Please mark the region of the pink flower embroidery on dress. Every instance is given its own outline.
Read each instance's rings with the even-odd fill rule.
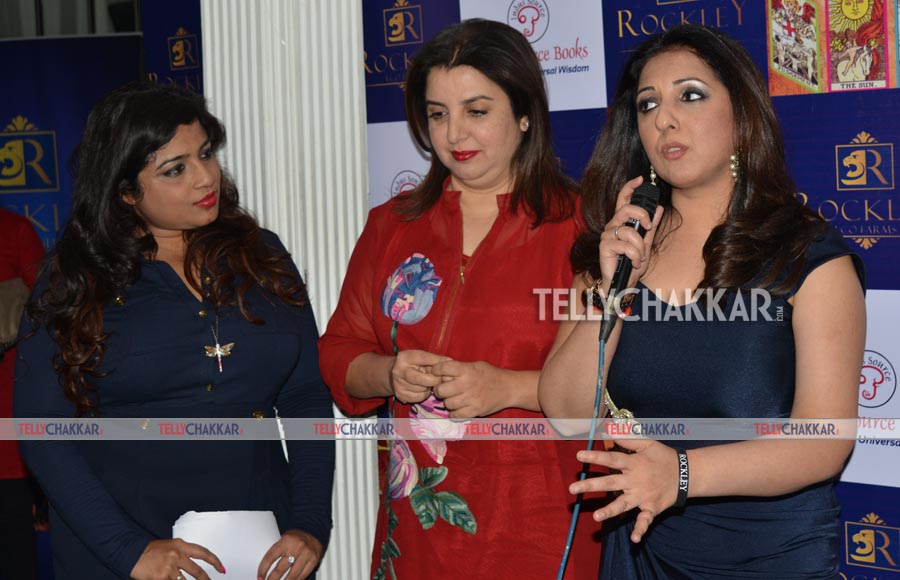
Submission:
[[[400,499],[408,497],[418,482],[418,470],[416,462],[407,443],[403,440],[396,440],[391,447],[390,477],[389,492],[391,499]]]
[[[449,412],[443,402],[432,394],[426,400],[412,406],[410,410],[410,427],[431,458],[438,464],[442,464],[447,452],[447,441],[457,441],[462,439],[465,433],[466,422],[457,422],[449,420]]]

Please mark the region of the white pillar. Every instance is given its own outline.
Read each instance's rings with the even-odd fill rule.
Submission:
[[[242,196],[242,204],[256,214],[263,226],[278,233],[304,275],[320,329],[324,328],[336,304],[350,253],[363,225],[368,205],[362,30],[362,6],[360,0],[201,0],[204,86],[212,111],[225,123],[229,142],[220,156],[224,166],[233,174]],[[331,543],[319,575],[320,580],[367,579],[377,508],[375,441],[339,442],[334,493],[334,526]]]

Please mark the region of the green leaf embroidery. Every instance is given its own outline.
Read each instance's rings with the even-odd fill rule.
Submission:
[[[448,474],[448,468],[444,466],[437,467],[424,467],[419,470],[419,485],[428,488],[433,488],[444,480]]]
[[[466,533],[475,534],[477,530],[477,523],[474,516],[463,498],[455,492],[447,491],[443,491],[435,494],[435,498],[440,506],[440,517],[452,525],[459,527]]]
[[[384,545],[382,555],[388,559],[399,557],[401,554],[399,549],[397,545],[392,538],[387,538]]]
[[[372,580],[386,580],[385,571],[386,562],[382,560],[381,566],[377,569],[372,578]]]
[[[424,530],[428,530],[436,523],[439,511],[438,504],[433,491],[428,487],[424,487],[416,485],[410,495],[409,498],[412,509],[417,516]]]
[[[385,543],[384,552],[388,558],[400,558],[400,548],[397,547],[397,542],[394,541],[394,538],[388,538]]]
[[[386,507],[388,518],[388,529],[386,539],[382,542],[381,549],[381,562],[379,567],[375,572],[373,576],[373,580],[387,580],[389,571],[391,578],[396,579],[396,574],[393,567],[392,559],[400,556],[399,548],[391,537],[395,528],[399,523],[399,519],[393,510],[389,501],[386,501]]]
[[[394,511],[389,506],[388,511],[388,536],[391,536],[393,532],[399,524],[399,519]]]

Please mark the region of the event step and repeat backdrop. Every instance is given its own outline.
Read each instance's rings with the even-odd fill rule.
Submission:
[[[604,123],[607,106],[630,50],[645,39],[684,21],[717,27],[743,43],[766,77],[785,135],[789,163],[803,201],[844,234],[849,244],[864,258],[867,271],[868,337],[859,383],[859,416],[867,428],[876,428],[895,438],[900,430],[900,403],[895,365],[900,365],[900,201],[896,181],[895,144],[900,144],[900,95],[898,88],[898,0],[445,0],[364,0],[364,62],[367,96],[370,203],[373,207],[417,185],[427,171],[428,157],[416,147],[407,130],[403,108],[403,83],[410,61],[422,44],[448,24],[475,17],[498,20],[516,28],[530,41],[542,65],[549,93],[556,152],[570,175],[578,180]],[[843,576],[849,580],[900,580],[900,439],[859,439],[838,487],[845,533],[842,557]]]
[[[71,209],[72,176],[68,168],[69,159],[80,139],[88,113],[96,100],[114,87],[143,78],[163,84],[177,85],[202,94],[202,59],[200,25],[200,0],[155,0],[141,3],[140,16],[141,32],[103,35],[65,36],[0,40],[0,61],[8,64],[3,73],[3,95],[0,99],[0,207],[27,217],[48,250],[54,245]],[[37,532],[39,579],[53,579],[50,533],[46,528]]]
[[[119,85],[142,78],[163,84],[177,85],[202,94],[202,61],[199,0],[156,0],[141,4],[141,33],[46,37],[0,40],[0,60],[12,64],[3,72],[4,90],[0,105],[0,206],[25,216],[31,221],[48,250],[52,247],[69,213],[72,178],[68,168],[69,159],[79,141],[90,108],[99,97]]]
[[[363,0],[365,50],[362,59],[367,90],[370,205],[375,206],[421,182],[429,159],[413,144],[404,120],[402,86],[409,63],[421,45],[448,24],[472,17],[492,18],[518,28],[532,44],[543,68],[549,93],[556,151],[570,176],[579,178],[604,123],[607,105],[629,51],[646,38],[684,21],[717,27],[743,42],[766,77],[786,138],[789,163],[803,201],[837,228],[865,261],[868,279],[868,338],[859,381],[859,417],[865,425],[894,435],[900,430],[900,403],[895,365],[900,365],[900,202],[896,181],[895,143],[900,143],[900,91],[898,87],[898,0]],[[202,75],[199,0],[157,0],[142,3],[143,38],[135,35],[0,41],[0,55],[9,63],[0,115],[0,205],[27,216],[50,248],[67,214],[71,184],[66,165],[92,101],[115,85],[142,76],[202,92]],[[842,564],[846,580],[900,580],[900,439],[859,439],[838,487],[845,522]]]

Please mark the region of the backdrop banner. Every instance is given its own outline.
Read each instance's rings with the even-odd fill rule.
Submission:
[[[370,191],[371,207],[419,183],[427,169],[429,156],[414,145],[404,124],[402,84],[406,68],[420,45],[445,25],[476,16],[501,21],[519,29],[531,43],[542,65],[549,93],[555,150],[568,174],[579,179],[605,121],[606,109],[631,51],[647,38],[685,21],[719,28],[745,45],[767,80],[784,133],[788,160],[801,199],[837,229],[865,262],[867,273],[868,336],[859,384],[859,416],[872,421],[900,417],[895,369],[900,360],[900,335],[896,322],[900,317],[900,216],[894,144],[900,142],[898,73],[898,0],[456,0],[368,0],[364,2]],[[844,508],[846,554],[842,555],[845,579],[869,580],[900,576],[900,470],[900,448],[894,441],[859,439],[839,489]]]
[[[150,2],[141,2],[141,28],[144,38],[146,73],[149,80],[165,84],[177,85],[202,94],[203,88],[201,15],[200,0],[154,0]]]
[[[0,205],[29,218],[47,248],[52,246],[69,212],[72,182],[68,166],[69,158],[80,140],[87,114],[97,98],[120,84],[139,79],[141,72],[141,36],[137,34],[102,36],[44,38],[0,41],[0,61],[9,63],[4,76],[4,84],[7,88],[0,103]]]

